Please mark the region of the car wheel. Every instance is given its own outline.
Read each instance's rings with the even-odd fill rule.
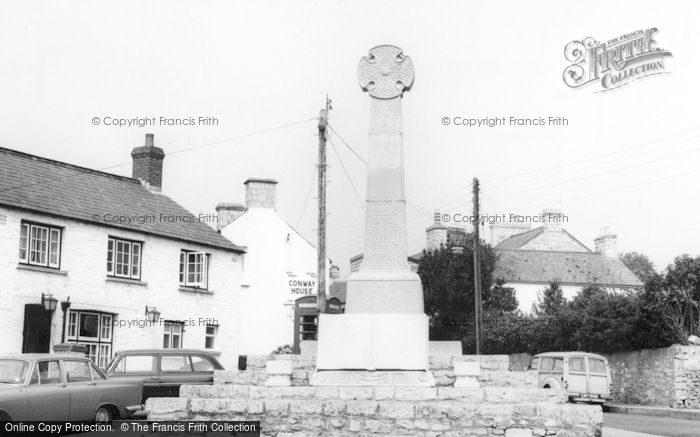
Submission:
[[[112,418],[112,412],[108,407],[102,406],[97,409],[97,410],[95,414],[95,422],[102,423],[107,423],[111,422]]]

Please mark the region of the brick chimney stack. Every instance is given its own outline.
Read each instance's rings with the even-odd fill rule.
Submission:
[[[243,205],[236,203],[220,203],[216,206],[217,218],[217,231],[221,232],[220,231],[239,217],[247,210]]]
[[[150,190],[160,192],[162,185],[162,179],[163,161],[165,154],[161,148],[154,146],[154,134],[146,134],[145,145],[141,147],[137,147],[132,150],[131,154],[133,162],[132,173],[132,177],[141,180]]]
[[[607,226],[602,228],[599,236],[594,240],[595,244],[595,250],[596,252],[608,257],[618,257],[617,244],[617,235],[612,233]]]
[[[263,179],[251,178],[245,181],[246,191],[246,208],[263,208],[276,209],[276,187],[277,181],[272,179]]]

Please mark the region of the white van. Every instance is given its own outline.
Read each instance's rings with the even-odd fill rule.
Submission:
[[[538,371],[538,387],[545,388],[566,389],[570,401],[603,403],[612,399],[610,388],[611,382],[610,369],[606,358],[596,354],[581,352],[548,352],[535,355],[530,364],[530,369]]]

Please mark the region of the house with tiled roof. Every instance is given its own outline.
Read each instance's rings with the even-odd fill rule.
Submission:
[[[125,177],[0,147],[0,275],[3,279],[0,289],[0,318],[3,322],[3,335],[0,341],[0,353],[51,352],[57,344],[80,345],[95,363],[104,368],[116,350],[139,348],[191,348],[208,349],[219,356],[224,365],[234,366],[239,328],[237,319],[229,315],[237,310],[245,249],[228,240],[206,223],[217,218],[192,214],[161,191],[165,152],[153,144],[153,135],[148,134],[144,146],[132,149],[133,177]]]
[[[607,228],[603,228],[592,250],[564,229],[562,221],[565,216],[559,210],[545,210],[538,221],[543,226],[532,228],[530,222],[517,222],[495,223],[490,226],[491,243],[498,256],[493,279],[502,279],[506,286],[514,288],[519,304],[519,309],[524,312],[530,312],[540,293],[553,282],[559,283],[566,298],[571,300],[584,286],[593,285],[612,291],[636,289],[644,284],[618,259],[617,236]],[[434,222],[426,231],[426,250],[432,250],[443,245],[459,245],[467,232],[465,228],[445,226],[441,221],[440,213],[436,211]],[[422,252],[408,257],[409,264],[415,272],[422,257]],[[351,270],[358,270],[362,261],[362,254],[351,258]]]
[[[564,229],[562,221],[556,218],[562,216],[560,212],[555,210],[546,210],[541,217],[554,217],[554,219],[542,221],[542,226],[531,229],[526,225],[520,227],[509,224],[505,226],[491,225],[492,245],[499,256],[494,276],[504,280],[506,285],[515,289],[520,309],[527,312],[537,300],[538,294],[553,282],[559,283],[566,298],[571,299],[584,287],[593,285],[612,291],[620,291],[639,288],[643,285],[633,272],[619,260],[617,248],[617,236],[605,226],[594,242],[594,250],[590,249]]]

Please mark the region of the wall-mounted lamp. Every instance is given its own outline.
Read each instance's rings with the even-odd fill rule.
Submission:
[[[48,311],[52,312],[56,310],[57,304],[57,299],[56,299],[51,295],[53,294],[46,294],[42,293],[41,300],[42,305],[43,305],[45,310]]]
[[[161,312],[157,311],[156,307],[150,307],[146,306],[145,309],[145,315],[150,323],[158,323],[160,317],[160,313]]]

